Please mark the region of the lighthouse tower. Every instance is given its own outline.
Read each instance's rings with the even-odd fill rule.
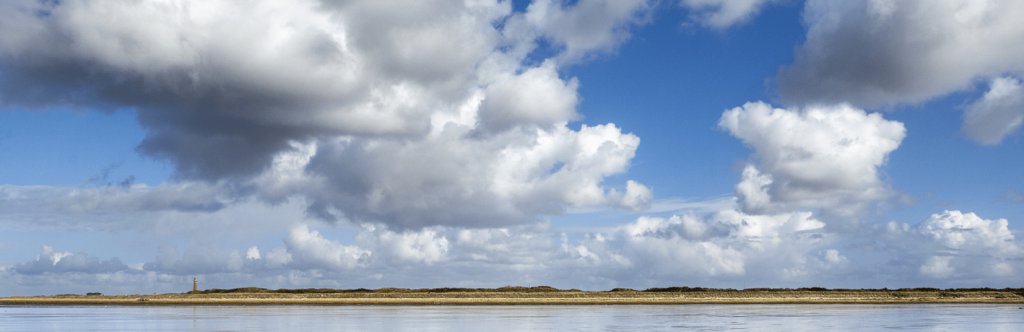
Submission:
[[[193,292],[196,292],[197,290],[197,279],[195,278],[193,278]]]

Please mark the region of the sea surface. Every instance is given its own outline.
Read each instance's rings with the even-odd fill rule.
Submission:
[[[851,331],[906,330],[945,331],[1024,331],[1024,310],[1021,305],[974,304],[970,305],[688,305],[496,306],[317,306],[295,305],[269,306],[0,306],[0,331],[241,331],[264,330],[291,331],[621,331],[720,330]]]

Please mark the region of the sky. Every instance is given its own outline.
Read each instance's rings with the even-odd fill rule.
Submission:
[[[734,288],[1024,287],[1024,158],[1021,129],[1024,118],[1024,3],[1018,1],[556,0],[358,0],[354,1],[18,0],[0,2],[0,285],[0,296],[78,293],[140,294],[189,291],[194,277],[202,288],[384,288],[547,286],[593,290],[679,286]]]

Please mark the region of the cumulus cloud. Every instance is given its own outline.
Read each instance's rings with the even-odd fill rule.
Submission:
[[[994,145],[999,143],[1007,136],[1017,131],[1024,122],[1024,90],[1019,79],[1008,77],[1000,77],[992,80],[990,88],[980,99],[968,106],[964,114],[963,133],[969,138],[982,144],[989,145]]]
[[[436,227],[417,231],[410,231],[398,232],[392,231],[381,225],[367,225],[357,238],[358,242],[376,251],[397,262],[416,263],[431,265],[436,262],[442,262],[447,260],[450,243],[444,231]]]
[[[915,103],[971,87],[977,80],[1024,71],[1024,46],[1017,42],[1024,37],[1024,27],[1017,23],[1019,17],[1024,14],[1024,4],[1010,0],[988,1],[908,1],[865,0],[861,1],[808,1],[804,11],[804,20],[808,26],[807,41],[797,49],[795,63],[780,70],[777,79],[781,96],[788,102],[796,104],[849,102],[862,107],[901,103]]]
[[[778,0],[681,0],[680,5],[686,7],[691,10],[691,19],[703,25],[719,29],[727,28],[734,25],[742,23],[757,15],[762,7],[769,3],[777,1]]]
[[[81,253],[73,254],[69,252],[56,252],[53,247],[43,245],[43,251],[32,261],[18,264],[13,267],[14,271],[21,274],[32,275],[47,273],[59,273],[74,272],[90,274],[110,273],[120,271],[129,270],[128,266],[124,264],[116,257],[101,262],[98,257],[92,257],[85,253]]]
[[[356,270],[379,273],[386,279],[403,278],[407,273],[396,273],[398,268],[431,271],[432,278],[452,273],[471,280],[490,280],[506,273],[529,277],[534,282],[554,282],[568,275],[583,275],[591,277],[603,288],[621,283],[652,285],[681,279],[693,282],[710,282],[719,278],[739,278],[749,273],[772,276],[777,282],[830,274],[829,270],[845,265],[849,261],[834,249],[823,254],[813,250],[834,241],[835,236],[824,231],[824,223],[813,218],[810,212],[787,213],[774,215],[749,215],[730,209],[706,217],[690,213],[667,218],[643,217],[610,229],[605,233],[589,233],[572,242],[566,235],[554,232],[545,222],[508,228],[490,228],[470,229],[439,226],[417,230],[392,231],[383,225],[365,226],[355,238],[359,248],[372,252]],[[307,268],[329,270],[330,264],[320,261]],[[295,250],[289,245],[288,252]]]
[[[246,252],[246,259],[249,260],[255,260],[262,259],[262,257],[257,246],[251,246]]]
[[[206,182],[215,189],[193,197],[179,197],[176,209],[220,209],[220,200],[253,196],[275,205],[297,196],[308,200],[308,214],[325,220],[382,223],[402,229],[436,225],[487,226],[533,222],[538,214],[557,214],[570,207],[598,205],[644,208],[651,198],[648,187],[628,182],[624,193],[601,185],[606,176],[625,172],[640,139],[610,124],[571,130],[565,125],[579,118],[578,80],[559,76],[559,65],[580,60],[591,52],[609,51],[629,37],[629,28],[645,21],[649,1],[537,1],[520,14],[506,1],[258,1],[243,4],[233,1],[102,1],[80,0],[49,2],[18,0],[0,4],[0,106],[36,109],[67,107],[106,111],[133,107],[148,134],[137,150],[146,155],[172,162],[178,183]],[[528,58],[541,37],[562,48],[552,58],[537,62]],[[107,198],[91,204],[116,204]]]
[[[718,125],[754,149],[754,157],[760,164],[745,166],[740,184],[736,185],[735,194],[744,213],[766,214],[790,211],[802,208],[822,208],[824,214],[840,216],[855,216],[864,212],[870,203],[892,197],[894,193],[886,183],[879,178],[879,168],[885,165],[888,155],[900,145],[906,131],[902,123],[884,119],[879,113],[870,113],[845,105],[826,107],[811,107],[790,110],[773,108],[767,104],[759,102],[746,104],[723,113]]]
[[[301,225],[290,232],[289,236],[284,239],[287,250],[287,255],[285,259],[291,267],[299,269],[306,269],[314,267],[333,270],[350,269],[356,266],[372,253],[354,246],[348,246],[342,245],[335,241],[328,240],[315,230],[311,231],[306,225]]]
[[[480,126],[486,130],[500,132],[518,125],[528,124],[544,126],[560,125],[580,117],[575,111],[579,100],[577,93],[578,81],[574,79],[567,82],[562,81],[555,70],[554,63],[549,61],[538,67],[529,69],[521,74],[505,77],[487,87],[487,97],[483,102],[479,116]]]
[[[384,224],[364,225],[353,238],[355,244],[342,244],[303,224],[291,229],[281,246],[261,252],[255,245],[245,250],[226,250],[200,241],[194,242],[181,254],[170,245],[161,245],[156,259],[134,269],[114,258],[104,262],[83,253],[58,252],[47,246],[36,259],[0,269],[0,278],[19,290],[58,274],[83,285],[115,286],[127,283],[148,289],[191,288],[189,276],[199,275],[204,287],[232,288],[241,284],[265,287],[392,287],[397,284],[407,287],[494,287],[512,284],[540,284],[566,288],[603,289],[614,287],[663,287],[667,285],[691,285],[721,287],[771,287],[805,286],[809,283],[840,288],[859,270],[870,270],[873,275],[860,282],[869,287],[879,287],[877,282],[910,287],[924,283],[963,287],[984,278],[998,285],[1013,281],[1024,253],[1005,219],[985,220],[974,214],[949,211],[933,215],[917,225],[893,222],[882,225],[880,232],[867,236],[831,231],[809,211],[754,215],[731,209],[704,215],[688,212],[667,217],[642,216],[630,222],[570,238],[546,222],[498,228],[473,228],[436,226],[415,230],[390,230]],[[882,242],[881,252],[842,244],[865,240]],[[890,260],[873,262],[873,252],[889,253]],[[66,281],[51,280],[54,286]]]
[[[164,244],[159,246],[157,255],[154,260],[143,265],[141,270],[169,275],[213,274],[222,273],[265,275],[285,273],[289,271],[305,271],[316,270],[328,272],[346,271],[359,267],[364,267],[372,252],[359,247],[342,245],[338,241],[325,239],[317,230],[310,230],[306,224],[298,224],[289,231],[287,236],[282,239],[284,246],[261,253],[256,246],[249,247],[244,254],[237,250],[223,250],[216,244],[200,241],[193,241],[181,255],[172,245]]]
[[[979,278],[1007,277],[1024,267],[1021,263],[1024,253],[1015,237],[1008,228],[1008,221],[1004,219],[990,220],[982,218],[973,213],[964,213],[960,211],[945,211],[932,215],[914,227],[904,223],[891,222],[886,225],[885,236],[891,247],[898,251],[897,260],[907,266],[919,265],[917,272],[926,277],[941,279],[969,280]]]
[[[919,225],[916,230],[922,235],[931,239],[937,244],[948,250],[974,252],[991,250],[997,256],[1002,256],[1020,254],[1020,249],[1013,243],[1014,237],[1007,228],[1008,223],[1006,219],[990,220],[983,219],[972,213],[965,214],[959,211],[945,211],[940,214],[934,214]]]
[[[775,274],[779,276],[789,273],[785,270],[803,270],[802,258],[810,248],[823,244],[823,237],[815,232],[821,232],[824,224],[812,218],[809,212],[792,213],[773,215],[749,215],[736,211],[722,211],[705,219],[694,215],[674,216],[668,219],[643,217],[621,227],[616,235],[621,236],[627,256],[646,270],[652,270],[664,276],[673,275],[689,276],[695,280],[718,276],[733,277],[745,275],[751,267],[759,274]],[[770,259],[775,266],[768,269],[759,263],[759,259]]]
[[[419,141],[350,140],[321,145],[306,169],[321,178],[323,189],[308,193],[313,198],[312,213],[326,220],[348,219],[363,222],[384,222],[396,228],[414,228],[432,225],[483,227],[532,222],[537,214],[560,214],[568,207],[596,205],[626,206],[640,209],[652,199],[647,188],[639,184],[627,185],[625,194],[605,188],[600,184],[604,177],[626,171],[640,139],[610,124],[594,126],[583,125],[578,132],[561,127],[551,131],[535,127],[512,130],[497,135],[475,138],[470,134],[472,127],[449,125],[435,136]]]
[[[558,0],[536,0],[529,5],[523,19],[525,23],[534,29],[537,33],[565,49],[558,58],[562,62],[576,61],[593,51],[610,51],[630,37],[629,28],[634,25],[646,23],[654,2],[650,0],[581,0],[568,7],[568,1]]]

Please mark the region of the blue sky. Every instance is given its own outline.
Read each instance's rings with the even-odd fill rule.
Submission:
[[[87,292],[132,293],[184,291],[194,276],[208,287],[492,287],[523,284],[585,289],[668,287],[1023,287],[1017,275],[1023,268],[1024,182],[1020,127],[1024,114],[1023,26],[1016,22],[1024,7],[1016,2],[828,1],[456,1],[404,2],[258,1],[244,8],[231,1],[66,1],[58,3],[21,0],[0,5],[0,118],[0,276],[6,286],[1,296]]]

